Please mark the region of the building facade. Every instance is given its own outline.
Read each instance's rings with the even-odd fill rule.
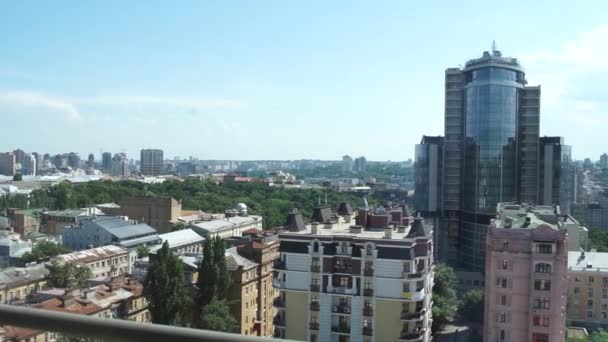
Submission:
[[[135,196],[130,197],[124,197],[119,201],[120,210],[120,214],[128,217],[141,223],[145,223],[153,227],[160,233],[166,233],[171,231],[172,222],[176,222],[181,212],[181,203],[173,198],[169,197]]]
[[[342,171],[345,173],[350,173],[353,171],[354,163],[352,156],[346,155],[342,157]]]
[[[571,251],[568,255],[568,309],[567,314],[568,324],[573,326],[584,327],[590,330],[604,329],[608,329],[608,253],[577,251]]]
[[[358,218],[359,222],[366,221],[367,225],[352,225],[340,217],[340,222],[318,225],[314,223],[307,226],[301,225],[301,219],[290,217],[289,228],[279,232],[281,258],[275,270],[274,287],[280,290],[278,313],[274,321],[276,337],[298,340],[321,341],[430,341],[431,307],[431,290],[433,282],[433,251],[432,232],[425,228],[421,218],[417,218],[410,224],[408,216],[397,228],[382,224],[390,219],[390,215],[379,211],[372,217]],[[360,211],[357,215],[365,215]]]
[[[99,277],[111,277],[129,273],[129,251],[124,248],[112,245],[89,249],[56,256],[56,260],[61,263],[69,262],[78,265],[89,267],[91,269],[94,278]]]
[[[538,204],[543,205],[559,205],[562,213],[570,213],[570,204],[573,202],[573,187],[572,182],[573,178],[571,174],[574,169],[571,156],[571,146],[564,145],[563,137],[541,137],[539,141],[540,142],[539,173],[539,189]]]
[[[0,152],[0,175],[13,176],[16,172],[16,159],[15,155],[11,152],[4,153]]]
[[[111,176],[118,177],[128,177],[130,173],[129,170],[129,162],[124,153],[118,153],[114,155],[111,161],[111,168],[110,172]]]
[[[0,303],[9,304],[21,304],[24,302],[27,295],[35,294],[46,288],[46,277],[48,276],[49,272],[45,265],[33,265],[28,267],[18,267],[8,268],[0,272]]]
[[[497,218],[491,222],[490,229],[486,237],[485,299],[484,322],[484,341],[514,342],[519,341],[545,342],[565,340],[565,327],[568,250],[567,229],[563,226],[561,217],[555,214],[552,207],[531,207],[514,203],[502,203],[497,206]]]
[[[112,153],[110,152],[103,152],[102,155],[102,172],[108,174],[111,172],[112,164]]]
[[[163,151],[159,149],[142,149],[141,152],[140,167],[140,171],[142,175],[148,175],[153,176],[160,175],[163,169],[163,162],[164,160],[163,155]]]

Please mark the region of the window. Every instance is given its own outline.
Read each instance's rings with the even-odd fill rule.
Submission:
[[[551,281],[549,280],[539,279],[541,280],[535,280],[535,290],[544,291],[549,291],[551,287]]]
[[[504,240],[502,244],[502,247],[503,251],[508,251],[509,249],[509,244],[508,240]]]
[[[538,263],[540,264],[536,264],[535,269],[536,272],[539,273],[551,273],[551,265],[546,263]]]
[[[575,277],[575,282],[579,282],[582,280],[578,277],[579,276]]]
[[[593,318],[593,312],[592,310],[588,310],[587,313],[587,318]]]
[[[593,298],[594,294],[594,288],[590,287],[588,289],[588,296],[589,298]]]
[[[606,311],[602,311],[601,313],[601,317],[602,319],[606,319],[607,315]]]
[[[574,294],[579,294],[580,292],[580,288],[579,287],[575,287],[573,291],[574,291]]]
[[[548,327],[549,325],[549,317],[547,316],[539,315],[535,315],[533,318],[533,325],[535,326]]]
[[[411,263],[407,262],[403,264],[403,272],[405,273],[409,273],[410,271],[410,264]]]
[[[501,312],[499,315],[499,322],[504,323],[506,322],[506,312]]]
[[[318,241],[314,241],[313,244],[313,252],[317,253],[318,251],[319,253],[319,243]]]
[[[533,337],[532,341],[535,342],[549,342],[549,338],[547,334],[534,333],[532,337]]]
[[[536,246],[536,253],[545,254],[552,254],[552,250],[553,244],[549,243],[537,243]]]
[[[536,298],[534,301],[534,308],[539,309],[549,309],[550,307],[550,302],[549,298],[543,297],[539,298]]]
[[[506,259],[502,261],[502,269],[504,270],[508,270],[508,262]]]
[[[348,277],[340,277],[340,287],[348,287],[349,279]]]
[[[505,341],[506,339],[506,331],[501,329],[499,333],[499,341]]]
[[[593,301],[592,299],[588,299],[587,304],[588,308],[592,308],[593,306]]]
[[[507,296],[505,295],[501,295],[501,305],[506,306],[507,304]]]
[[[496,286],[502,288],[507,288],[507,278],[499,277],[497,277],[496,282]]]
[[[588,279],[589,284],[590,283],[594,283],[594,277],[590,276]]]
[[[608,297],[608,288],[603,288],[602,291],[602,297],[603,299],[607,299]]]
[[[341,245],[341,252],[342,254],[346,254],[348,251],[348,244],[346,242],[342,242]]]

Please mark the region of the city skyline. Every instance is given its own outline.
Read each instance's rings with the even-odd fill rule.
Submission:
[[[381,6],[345,3],[308,5],[274,4],[271,8],[244,3],[235,9],[222,4],[185,4],[167,10],[160,7],[139,8],[117,3],[98,3],[82,8],[42,4],[34,8],[21,4],[1,5],[8,18],[1,23],[0,71],[0,115],[12,125],[0,141],[7,151],[20,148],[29,152],[61,153],[74,150],[84,156],[93,151],[98,159],[101,151],[125,152],[134,159],[142,148],[151,146],[164,150],[167,156],[193,156],[203,159],[338,159],[344,154],[363,155],[372,160],[406,160],[414,156],[414,147],[423,134],[441,135],[443,123],[443,70],[489,49],[494,39],[504,55],[518,58],[525,67],[529,85],[541,85],[541,135],[563,136],[575,159],[598,158],[604,151],[600,143],[606,104],[601,96],[605,89],[602,82],[608,71],[602,57],[608,53],[608,24],[602,16],[606,4],[599,2],[588,6],[527,4],[525,13],[510,4],[478,4],[458,7],[386,2]]]

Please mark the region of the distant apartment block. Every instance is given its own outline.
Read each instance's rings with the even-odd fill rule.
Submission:
[[[584,327],[590,330],[604,329],[608,329],[608,253],[578,251],[574,252],[573,251],[568,253],[568,308],[567,317],[569,325]]]
[[[599,194],[597,202],[585,204],[573,204],[571,209],[573,216],[582,221],[590,228],[596,228],[604,230],[608,230],[608,191],[604,191]]]
[[[523,341],[544,342],[565,340],[565,327],[568,250],[567,229],[563,223],[563,218],[555,214],[553,207],[534,207],[512,203],[498,203],[497,208],[497,218],[491,221],[486,240],[486,244],[484,341],[515,342]]]
[[[140,157],[140,171],[142,175],[148,175],[153,176],[160,175],[163,169],[163,151],[159,149],[142,149]]]
[[[129,162],[124,153],[118,153],[114,155],[111,161],[111,168],[110,175],[116,177],[128,177],[130,173],[129,170]]]
[[[108,174],[106,173],[110,173],[112,166],[112,156],[111,152],[103,152],[102,157],[102,172]]]
[[[247,206],[242,203],[238,203],[235,209],[229,209],[225,211],[225,217],[223,218],[191,222],[189,227],[205,238],[210,238],[216,236],[224,238],[241,236],[244,231],[251,229],[263,230],[263,220],[262,216],[252,215],[248,214]]]
[[[346,155],[342,157],[342,171],[345,173],[349,173],[353,172],[354,162],[352,157],[348,155]]]
[[[82,266],[88,267],[91,269],[94,278],[99,277],[111,277],[129,273],[129,251],[125,248],[112,245],[89,249],[56,256],[56,260],[63,264],[67,262]]]
[[[313,223],[305,226],[301,213],[295,211],[290,214],[287,224],[279,233],[281,257],[275,268],[274,286],[281,291],[277,303],[278,313],[274,321],[275,337],[311,341],[431,341],[431,292],[433,284],[433,232],[423,224],[421,217],[412,221],[407,213],[396,208],[363,208],[358,209],[356,224],[347,223],[353,218],[342,216],[322,224]]]
[[[135,196],[133,197],[123,197],[119,203],[120,209],[112,210],[113,213],[118,212],[122,215],[128,217],[141,223],[145,223],[153,227],[160,233],[165,233],[171,231],[172,222],[176,222],[181,212],[182,207],[180,202],[170,197]]]
[[[15,155],[11,152],[3,153],[0,152],[0,175],[13,176],[16,172],[16,159]]]
[[[7,304],[22,304],[24,301],[27,295],[35,294],[46,287],[46,277],[48,276],[49,272],[45,264],[41,264],[25,267],[14,267],[5,269],[0,272],[0,303]]]

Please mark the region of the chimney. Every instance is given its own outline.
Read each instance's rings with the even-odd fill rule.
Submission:
[[[406,226],[400,225],[402,226],[398,226],[397,229],[397,231],[400,233],[405,233],[406,229]]]
[[[362,231],[362,226],[357,225],[354,225],[350,226],[350,232],[356,234],[361,233]]]
[[[312,222],[311,227],[311,233],[314,235],[318,234],[318,223],[316,222]]]
[[[385,230],[385,234],[384,238],[387,239],[391,239],[392,237],[392,227],[388,227],[383,230]]]

